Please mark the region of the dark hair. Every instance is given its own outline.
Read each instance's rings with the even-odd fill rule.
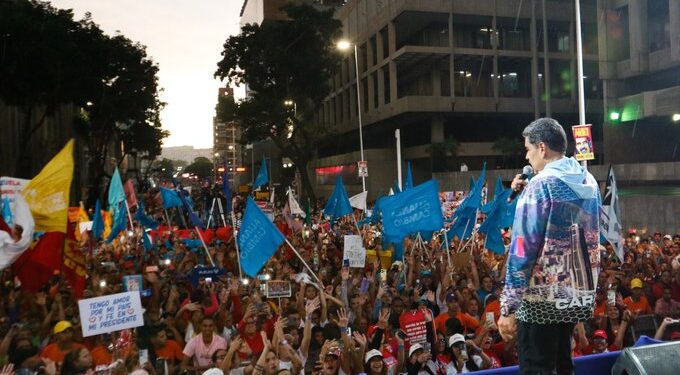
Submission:
[[[556,152],[563,154],[566,152],[567,144],[566,134],[563,128],[556,120],[547,117],[538,119],[529,124],[522,132],[522,136],[528,138],[529,143],[533,145],[537,145],[542,142],[546,144],[548,148]]]
[[[12,351],[9,356],[9,362],[14,364],[15,371],[16,370],[20,369],[23,362],[32,357],[38,354],[38,349],[33,347],[28,348],[19,348]]]
[[[62,367],[61,375],[76,375],[85,373],[89,369],[84,369],[80,368],[77,364],[80,354],[82,350],[88,350],[85,348],[77,348],[72,350],[65,356]]]

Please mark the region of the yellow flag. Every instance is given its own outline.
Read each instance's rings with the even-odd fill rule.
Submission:
[[[69,197],[74,168],[73,151],[74,142],[72,138],[64,147],[23,189],[22,193],[28,204],[35,221],[35,232],[59,232],[66,233],[68,216]]]

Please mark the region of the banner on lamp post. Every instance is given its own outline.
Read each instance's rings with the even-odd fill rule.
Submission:
[[[592,138],[591,125],[587,124],[588,125],[578,125],[572,126],[572,131],[575,143],[574,155],[575,159],[579,161],[594,160],[594,150]]]

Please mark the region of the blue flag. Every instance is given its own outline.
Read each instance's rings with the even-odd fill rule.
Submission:
[[[113,208],[116,209],[119,202],[125,201],[126,198],[120,175],[117,166],[112,175],[111,181],[109,186],[108,195],[108,205],[109,209]]]
[[[438,185],[434,179],[429,181],[396,195],[385,197],[380,206],[382,213],[384,231],[388,238],[401,239],[412,233],[430,231],[437,231],[443,228],[444,224],[443,216],[441,210]]]
[[[226,201],[225,214],[229,215],[232,211],[232,198],[231,189],[229,188],[228,181],[228,177],[226,169],[225,170],[223,177],[223,190]]]
[[[150,217],[145,214],[143,200],[140,199],[138,202],[138,206],[134,218],[137,221],[144,227],[152,229],[156,229],[160,224]]]
[[[97,199],[94,212],[92,230],[91,229],[92,236],[95,240],[99,240],[104,232],[104,225],[103,218],[101,214],[101,204],[99,199]]]
[[[406,182],[405,181],[404,191],[413,188],[414,184],[413,183],[413,179],[412,175],[411,166],[410,162],[407,162]]]
[[[374,205],[371,216],[366,217],[362,220],[356,224],[360,227],[366,224],[377,224],[381,219],[382,215],[380,207],[381,199],[382,201],[383,197],[379,196]]]
[[[476,223],[477,214],[477,210],[481,208],[482,196],[482,189],[485,181],[486,173],[486,163],[484,163],[480,176],[477,180],[471,178],[474,183],[469,194],[456,210],[453,216],[456,221],[449,231],[449,237],[457,236],[459,239],[463,239],[467,238],[471,235]]]
[[[336,184],[334,190],[325,207],[324,206],[323,214],[331,218],[331,222],[335,222],[338,218],[352,213],[353,209],[350,203],[342,178],[338,175],[336,179]]]
[[[501,220],[505,211],[505,206],[507,203],[507,198],[510,194],[510,190],[505,190],[499,177],[498,177],[494,194],[494,199],[482,207],[481,208],[481,212],[485,214],[486,218],[479,228],[479,233],[486,233],[486,240],[485,247],[494,252],[500,254],[504,254],[504,246],[500,231]]]
[[[153,245],[149,237],[149,234],[145,232],[144,231],[142,235],[143,237],[143,246],[146,251],[148,251],[152,250],[154,246]]]
[[[253,189],[256,189],[267,184],[269,180],[268,178],[268,174],[265,156],[263,154],[261,165],[257,176],[255,181],[253,185]]]
[[[205,229],[205,226],[201,220],[196,214],[193,210],[193,206],[189,202],[190,197],[184,195],[186,191],[182,190],[177,193],[184,206],[187,211],[189,219],[193,226],[198,228]]]
[[[119,234],[121,232],[127,229],[127,217],[125,205],[119,202],[117,210],[114,214],[114,220],[112,228],[108,237],[106,240],[106,243],[111,243]]]
[[[161,187],[160,189],[161,195],[163,202],[163,208],[166,209],[174,207],[181,207],[183,204],[177,192],[173,190]]]
[[[12,222],[13,216],[11,211],[10,204],[8,196],[5,196],[2,202],[2,217],[6,224],[10,226],[12,226]]]
[[[254,277],[272,256],[280,245],[284,242],[284,237],[269,219],[264,214],[250,196],[247,201],[245,211],[237,240],[240,250],[241,265],[245,273],[250,277]]]

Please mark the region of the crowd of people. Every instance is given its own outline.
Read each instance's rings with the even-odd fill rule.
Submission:
[[[506,258],[484,248],[484,235],[475,232],[471,241],[446,240],[441,236],[412,236],[404,241],[404,259],[390,259],[390,252],[384,250],[380,224],[356,225],[365,215],[361,210],[332,223],[321,215],[321,204],[316,204],[307,223],[274,208],[274,222],[318,277],[312,277],[290,247],[283,244],[254,279],[241,274],[233,236],[207,239],[208,255],[195,233],[164,225],[157,230],[151,250],[144,250],[141,229],[123,235],[126,241],[88,243],[87,238],[81,243],[89,272],[82,299],[122,292],[124,275],[143,274],[144,325],[135,329],[82,338],[80,312],[73,290],[58,272],[37,294],[24,291],[10,269],[3,270],[0,305],[0,361],[3,375],[44,373],[69,375],[85,373],[283,375],[415,374],[444,375],[517,365],[516,343],[502,340],[496,323],[500,315],[499,297],[504,286]],[[634,344],[632,329],[637,319],[656,319],[658,330],[650,334],[659,340],[680,340],[680,240],[680,236],[631,232],[625,240],[625,258],[620,262],[609,243],[601,247],[601,262],[594,313],[589,321],[577,324],[572,337],[573,356],[615,351]],[[360,269],[343,262],[343,235],[361,234],[366,248],[375,252]],[[213,265],[224,270],[218,276],[191,281],[192,270]],[[244,207],[242,197],[235,197],[233,207],[236,227]],[[267,282],[276,280],[276,297],[268,298]],[[154,203],[147,194],[147,206],[152,212]],[[511,232],[505,232],[504,241],[509,245]]]

